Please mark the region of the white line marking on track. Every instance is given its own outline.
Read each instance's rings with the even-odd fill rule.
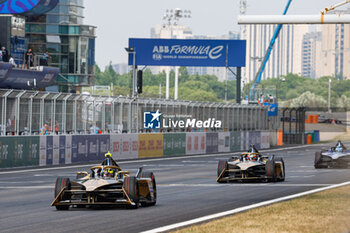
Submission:
[[[226,187],[228,186],[235,187],[273,187],[316,187],[314,186],[318,187],[334,185],[335,184],[281,184],[283,183],[275,184],[252,184],[246,183],[248,184],[157,184],[158,188],[159,186],[162,187]]]
[[[52,185],[48,185],[46,186],[2,186],[4,187],[0,186],[0,189],[51,189],[55,187]]]
[[[234,209],[227,211],[214,214],[194,219],[174,224],[169,225],[142,232],[143,233],[155,233],[168,231],[187,226],[219,218],[235,214],[241,212],[264,206],[270,205],[276,203],[300,197],[319,192],[334,188],[341,187],[341,186],[350,185],[350,181],[342,183],[315,189],[308,191],[295,194],[266,201],[246,206]]]
[[[139,160],[125,161],[118,162],[118,164],[125,164],[138,163],[147,162],[162,161],[171,160],[190,159],[204,157],[209,157],[226,156],[229,154],[237,153],[241,153],[244,151],[240,151],[238,152],[231,152],[214,154],[200,155],[189,155],[177,157],[167,157],[143,160]],[[22,170],[14,171],[6,171],[0,172],[0,175],[5,174],[21,173],[47,171],[53,170],[68,169],[76,168],[91,167],[97,164],[90,164],[88,165],[79,165],[58,167],[40,168]],[[259,150],[262,152],[270,152],[287,150],[294,149],[302,148],[312,146],[320,146],[317,144],[313,144],[315,145],[304,145],[291,147],[279,148],[275,149]]]

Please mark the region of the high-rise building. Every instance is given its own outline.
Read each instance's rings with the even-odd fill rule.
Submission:
[[[320,26],[322,33],[322,53],[321,57],[322,59],[322,64],[318,68],[320,72],[319,76],[336,76],[339,78],[350,79],[350,24],[327,24]],[[346,10],[339,10],[331,12],[331,14],[339,14],[350,13],[350,7]]]
[[[112,66],[116,73],[117,73],[121,75],[125,74],[130,72],[131,69],[130,68],[128,65],[129,64],[123,63],[119,63],[121,64],[116,64],[112,65]]]
[[[262,80],[269,78],[273,78],[290,73],[294,73],[301,74],[301,50],[303,35],[308,32],[309,29],[307,25],[284,25],[275,43],[268,61],[262,76]],[[271,40],[277,26],[278,25],[247,25],[246,30],[246,36],[247,46],[245,74],[244,81],[247,83],[253,81],[259,69]]]
[[[320,67],[321,55],[321,51],[322,33],[320,32],[311,32],[313,33],[308,33],[304,35],[302,45],[302,57],[301,61],[302,65],[302,76],[312,78],[318,78],[319,73],[317,67]]]
[[[60,67],[60,76],[53,90],[66,91],[79,90],[84,86],[91,86],[94,82],[95,46],[95,26],[83,25],[83,0],[59,0],[58,5],[52,10],[45,14],[38,16],[30,16],[26,17],[26,37],[28,40],[28,47],[31,48],[36,56],[40,56],[46,51],[50,52],[51,60],[49,66]]]

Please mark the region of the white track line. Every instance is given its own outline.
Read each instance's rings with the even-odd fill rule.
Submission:
[[[163,161],[168,160],[188,159],[200,157],[213,157],[222,156],[235,153],[241,153],[245,151],[239,151],[237,152],[230,152],[214,154],[200,155],[190,155],[175,157],[164,157],[152,159],[143,160],[123,161],[117,163],[119,164],[141,163],[143,162]],[[0,172],[0,175],[4,174],[8,174],[33,172],[55,170],[67,169],[76,168],[90,167],[94,165],[92,164],[88,164],[90,165],[83,165],[67,166],[63,166],[44,168],[27,169],[23,170],[16,170],[6,171]],[[307,145],[304,145],[291,147],[279,148],[275,149],[259,150],[262,152],[270,152],[286,150],[293,149],[297,149],[306,147],[311,146],[318,146],[321,144],[317,144],[309,145],[311,144]]]
[[[226,186],[235,187],[272,187],[270,188],[279,187],[318,187],[334,185],[335,184],[288,184],[284,183],[268,184],[251,184],[247,183],[243,184],[178,184],[174,183],[176,184],[157,184],[157,187],[216,187],[214,188],[221,187],[228,187]]]
[[[215,219],[249,210],[256,208],[265,206],[284,201],[293,199],[311,194],[343,186],[348,185],[350,185],[350,181],[349,181],[342,183],[312,190],[295,194],[266,201],[238,208],[227,211],[198,218],[166,226],[157,228],[150,230],[142,232],[143,233],[155,233],[168,231],[187,226]]]

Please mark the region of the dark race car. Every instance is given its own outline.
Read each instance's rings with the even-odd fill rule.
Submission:
[[[151,206],[156,204],[157,197],[156,182],[153,172],[142,171],[144,170],[140,167],[135,176],[131,176],[129,171],[123,171],[112,158],[110,153],[106,153],[106,158],[101,165],[91,167],[91,172],[78,172],[76,178],[73,182],[68,178],[57,177],[54,194],[55,198],[51,205],[56,207],[57,210],[68,210],[70,206],[76,206],[81,207],[99,205],[118,205],[123,204],[132,208],[137,208],[140,204],[143,206]]]
[[[263,155],[252,145],[248,151],[248,152],[243,153],[239,156],[233,156],[228,160],[220,160],[218,164],[217,173],[217,182],[221,183],[225,182],[234,181],[256,180],[263,181],[270,181],[274,182],[279,181],[285,181],[285,167],[284,162],[282,158],[276,158],[274,155],[269,157]]]
[[[315,154],[314,167],[317,168],[345,168],[349,167],[350,163],[350,152],[343,144],[340,140],[339,140],[335,146],[330,148],[329,150],[324,150],[320,152],[316,152]]]

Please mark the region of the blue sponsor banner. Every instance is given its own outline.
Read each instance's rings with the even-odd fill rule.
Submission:
[[[71,157],[72,155],[71,159],[71,162],[74,162],[78,160],[78,136],[80,135],[72,135],[72,141],[71,148],[72,152]]]
[[[76,135],[72,136],[72,163],[77,162],[85,162],[89,161],[88,158],[88,143],[87,136],[85,135]]]
[[[46,165],[52,165],[53,163],[53,136],[47,136],[46,141]]]
[[[155,39],[133,38],[129,38],[129,48],[133,48],[133,51],[129,52],[129,65],[133,65],[134,61],[133,56],[135,53],[135,65],[160,66],[190,66],[213,67],[245,67],[246,53],[246,40],[201,40],[169,39]]]
[[[87,136],[88,140],[88,157],[89,161],[97,161],[98,157],[99,151],[98,135],[89,135]]]
[[[59,164],[65,164],[65,160],[66,148],[66,136],[62,136],[64,135],[60,136],[59,137]]]
[[[264,103],[264,106],[268,106],[268,116],[277,116],[277,103],[272,104],[268,103]]]

